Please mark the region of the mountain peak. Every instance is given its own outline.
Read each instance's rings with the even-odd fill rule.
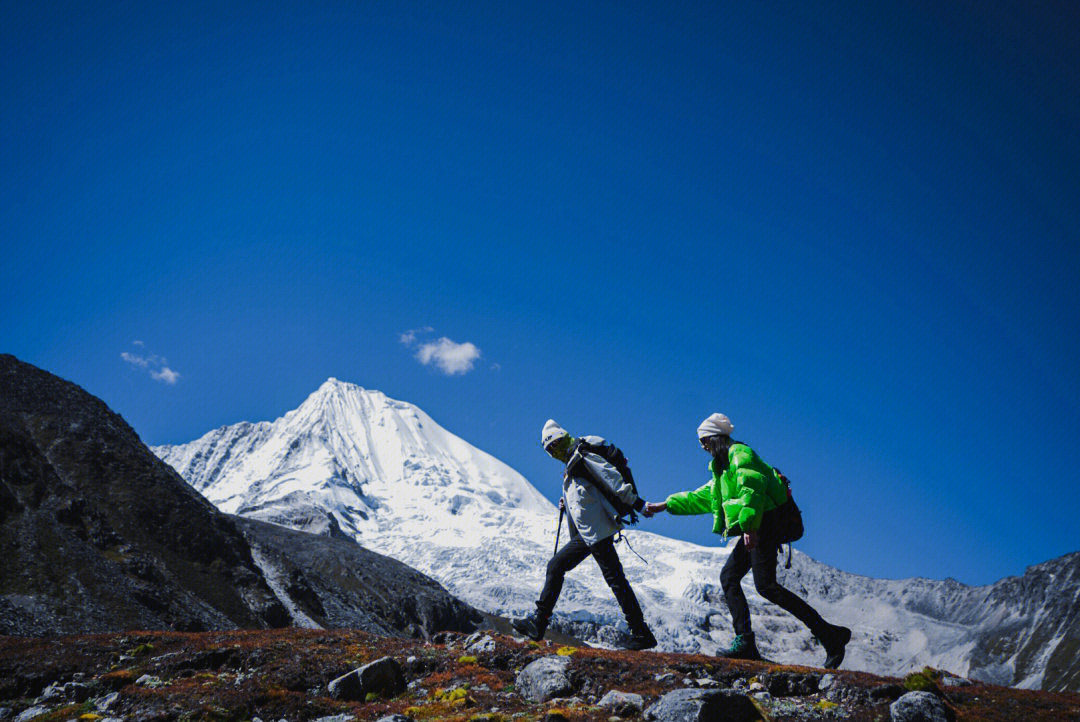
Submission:
[[[357,391],[367,391],[364,388],[356,384],[343,381],[331,376],[319,386],[315,393],[327,393],[340,390]]]

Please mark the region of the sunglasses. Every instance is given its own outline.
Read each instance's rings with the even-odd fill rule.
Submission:
[[[563,436],[549,444],[545,449],[549,453],[556,452],[560,452],[569,447],[569,437]]]

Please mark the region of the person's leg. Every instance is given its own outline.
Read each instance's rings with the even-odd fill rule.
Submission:
[[[763,544],[751,553],[751,559],[756,589],[762,597],[788,611],[808,627],[813,635],[821,642],[826,652],[824,667],[837,669],[844,659],[846,646],[852,635],[851,630],[845,627],[828,623],[807,602],[778,583],[776,579],[776,566],[779,544],[772,542]]]
[[[720,574],[720,580],[736,635],[744,635],[752,632],[748,603],[741,587],[741,580],[751,568],[750,554],[746,550],[744,541],[740,538],[731,552]]]
[[[626,578],[614,544],[613,538],[609,537],[591,546],[591,553],[598,565],[606,582],[612,591],[623,612],[632,633],[637,633],[647,629],[642,611],[638,601]]]
[[[537,623],[541,628],[546,627],[547,622],[551,615],[562,589],[565,574],[574,568],[590,554],[590,550],[571,523],[570,530],[571,540],[565,545],[552,557],[547,566],[545,583],[539,598],[536,603],[537,609]]]
[[[809,628],[812,633],[820,639],[826,634],[830,625],[807,602],[778,583],[776,576],[777,556],[779,545],[763,535],[758,547],[749,553],[756,591],[765,599],[779,606],[793,615]]]

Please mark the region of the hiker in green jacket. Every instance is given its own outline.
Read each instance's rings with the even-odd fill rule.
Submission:
[[[850,629],[828,623],[802,599],[779,584],[776,578],[776,566],[779,547],[776,510],[789,500],[787,485],[773,468],[769,466],[747,445],[731,439],[732,423],[724,414],[714,413],[703,421],[698,428],[699,443],[713,457],[708,467],[713,477],[699,489],[670,495],[665,502],[646,504],[646,511],[653,513],[664,511],[678,515],[713,513],[714,517],[713,532],[740,536],[721,572],[720,579],[736,634],[732,646],[720,656],[743,659],[761,659],[751,627],[749,607],[741,586],[741,580],[751,569],[758,593],[765,599],[781,607],[801,620],[821,642],[827,655],[824,667],[836,669],[841,663],[852,634]]]

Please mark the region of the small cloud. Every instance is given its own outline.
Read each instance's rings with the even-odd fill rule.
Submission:
[[[170,385],[175,384],[181,375],[167,366],[167,360],[163,357],[153,354],[136,354],[125,351],[120,354],[123,360],[135,368],[146,370],[150,375],[154,379]],[[145,345],[140,341],[136,341],[132,344],[141,347]]]
[[[180,376],[180,374],[167,367],[162,367],[160,371],[151,371],[150,373],[151,377],[155,379],[171,385],[176,383]]]
[[[410,346],[415,345],[417,338],[417,334],[426,334],[434,332],[434,328],[430,326],[424,326],[426,327],[415,329],[411,329],[405,332],[400,335],[400,341],[403,345]]]
[[[135,340],[134,342],[133,340],[133,345],[140,347],[144,347],[145,345],[143,341],[139,340]]]
[[[473,344],[468,342],[462,343],[457,343],[446,337],[442,337],[436,341],[421,345],[416,355],[417,360],[424,365],[430,365],[434,363],[445,375],[457,375],[466,373],[473,369],[475,361],[481,357],[481,351]]]
[[[497,363],[493,363],[490,367],[491,370],[496,372],[501,371],[501,365]]]
[[[122,359],[135,366],[142,368],[146,368],[149,364],[149,360],[144,357],[132,354],[128,352],[122,352],[121,357]]]

